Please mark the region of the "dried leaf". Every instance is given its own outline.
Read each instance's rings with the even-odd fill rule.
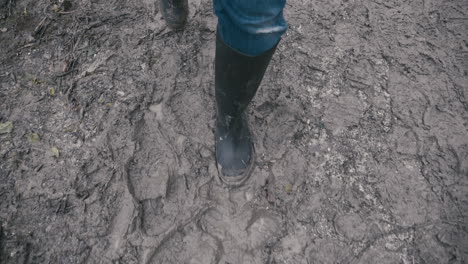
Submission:
[[[56,4],[55,3],[52,7],[52,11],[57,12],[61,11],[60,10],[60,7]]]
[[[34,143],[40,141],[40,138],[38,134],[36,133],[30,133],[26,135],[27,138],[30,143]]]
[[[36,77],[33,77],[32,81],[34,83],[32,84],[39,85],[43,82],[41,80]]]
[[[13,123],[10,121],[8,121],[4,123],[0,123],[0,134],[6,134],[11,132],[13,128]]]
[[[60,153],[58,149],[54,146],[54,147],[51,148],[51,151],[54,157],[58,158],[60,155]]]

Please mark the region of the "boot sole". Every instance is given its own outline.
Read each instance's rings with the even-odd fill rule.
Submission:
[[[236,188],[241,186],[245,184],[245,183],[250,177],[252,173],[254,168],[255,160],[256,155],[254,147],[252,143],[252,150],[251,161],[250,161],[248,166],[245,170],[245,172],[237,176],[229,176],[223,175],[222,170],[222,165],[220,164],[216,161],[217,168],[218,172],[218,176],[223,183],[229,188]]]

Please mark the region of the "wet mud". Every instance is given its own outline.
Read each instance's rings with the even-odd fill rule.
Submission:
[[[258,155],[252,177],[244,187],[228,191],[218,180],[214,157],[214,57],[216,20],[209,0],[190,1],[189,25],[182,31],[174,32],[166,27],[154,0],[130,1],[114,0],[30,1],[0,0],[0,263],[433,263],[466,263],[468,259],[468,5],[466,1],[289,0],[285,12],[289,27],[274,56],[258,93],[248,111]]]

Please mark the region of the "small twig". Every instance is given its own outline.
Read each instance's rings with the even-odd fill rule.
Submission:
[[[8,4],[8,16],[11,16],[12,14],[11,9],[12,11],[12,4],[13,0],[10,0]]]
[[[72,11],[63,11],[55,12],[58,14],[70,14],[75,12],[78,10],[74,10]]]
[[[76,82],[75,81],[71,84],[70,84],[69,88],[65,91],[65,95],[68,100],[70,100],[70,97],[73,91],[76,86]]]
[[[58,78],[63,77],[71,73],[77,69],[75,69],[74,68],[70,70],[61,74],[56,75],[53,77]]]
[[[186,190],[189,190],[188,182],[186,174],[184,173],[183,175],[185,184]]]
[[[48,23],[46,24],[48,17],[44,17],[35,28],[33,34],[34,36],[39,34],[40,32],[41,34],[41,38],[43,34],[44,34],[45,30],[48,25]]]

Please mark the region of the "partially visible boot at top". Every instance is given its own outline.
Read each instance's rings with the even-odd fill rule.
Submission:
[[[219,35],[217,35],[215,61],[215,92],[217,109],[217,113],[215,137],[216,159],[219,177],[228,187],[237,187],[242,185],[250,176],[252,172],[255,160],[255,151],[252,139],[252,135],[249,129],[247,120],[244,112],[256,93],[271,59],[276,49],[276,46],[265,52],[257,56],[249,56],[236,51],[225,44]]]
[[[162,15],[165,20],[166,24],[171,28],[175,30],[179,30],[183,28],[187,22],[188,10],[188,0],[160,0],[160,12],[162,12]]]

